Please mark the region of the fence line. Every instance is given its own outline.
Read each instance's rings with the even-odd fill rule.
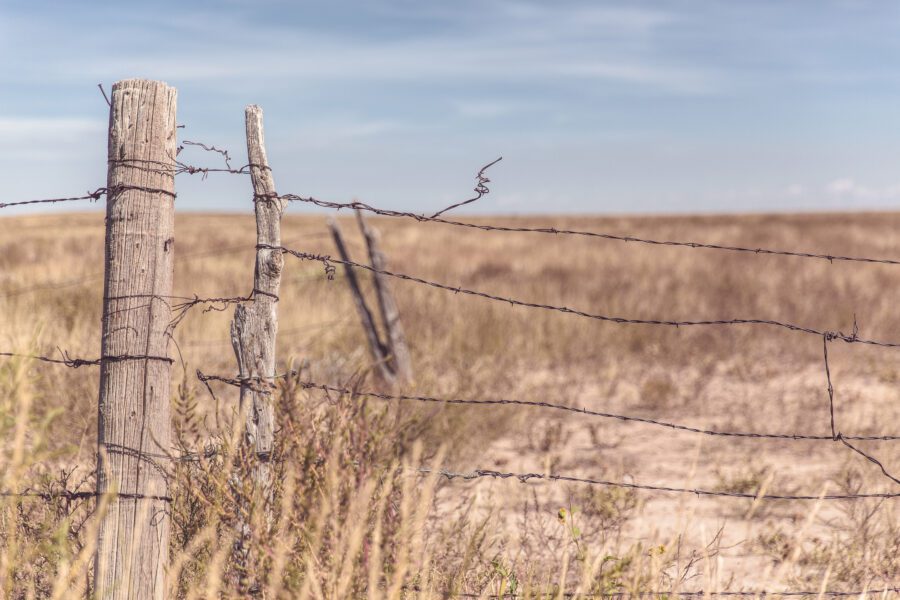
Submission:
[[[328,385],[312,381],[295,381],[302,389],[316,389],[327,392],[369,397],[383,400],[412,401],[451,405],[494,406],[519,406],[539,408],[569,412],[580,415],[645,424],[708,436],[756,439],[778,439],[792,441],[837,441],[841,440],[862,441],[900,441],[900,435],[845,435],[839,432],[833,435],[746,432],[742,431],[724,431],[698,428],[680,424],[643,417],[606,412],[541,401],[532,401],[517,399],[491,399],[445,398],[417,395],[389,394]],[[0,357],[28,359],[75,368],[86,366],[99,366],[103,360],[121,360],[123,357],[109,357],[94,359],[73,358],[63,351],[62,358],[11,352],[0,352]],[[242,378],[208,374],[198,370],[197,377],[202,382],[214,381],[237,387],[248,381],[268,380],[273,378]],[[285,334],[334,325],[335,321],[284,331]],[[276,375],[274,379],[282,379],[299,374],[295,370],[287,373]],[[207,342],[212,345],[231,343],[223,340]],[[133,359],[154,357],[133,356]]]
[[[864,436],[845,436],[839,432],[830,436],[791,436],[771,434],[716,432],[697,429],[654,420],[573,408],[549,403],[515,400],[482,400],[440,399],[422,396],[391,395],[373,392],[360,392],[352,389],[335,387],[308,381],[297,381],[296,384],[305,389],[318,389],[327,392],[344,393],[384,399],[410,400],[451,404],[483,405],[520,405],[564,410],[586,415],[612,418],[625,421],[636,421],[700,434],[755,438],[798,439],[839,442],[879,467],[883,475],[899,485],[900,480],[889,473],[878,459],[847,442],[847,439],[872,441],[877,438],[884,441],[897,440],[898,436],[883,436],[879,438]],[[197,369],[197,378],[205,384],[211,395],[216,398],[208,382],[215,381],[237,387],[241,387],[258,383],[264,384],[259,390],[270,389],[274,384],[274,380],[295,376],[297,372],[290,372],[272,377],[246,377],[232,378],[216,375],[208,375]],[[744,497],[757,497],[731,493],[719,493],[654,486],[639,486],[631,484],[620,484],[566,476],[547,476],[548,479],[571,481],[662,491],[691,491],[701,495],[726,495]],[[894,498],[900,497],[900,493],[890,494],[835,496],[824,498],[829,500],[874,497]],[[506,477],[516,476],[521,478],[519,474],[497,474],[493,471],[477,470],[473,473],[487,473],[483,476]],[[800,497],[772,496],[765,499],[814,499],[815,497]],[[460,474],[454,474],[464,479],[474,479]],[[532,474],[524,474],[525,479],[532,478]]]
[[[282,245],[257,244],[253,246],[237,246],[193,253],[184,257],[250,249],[277,251],[304,260],[322,262],[329,280],[334,277],[334,263],[447,291],[523,307],[548,310],[611,323],[678,327],[703,326],[766,325],[821,337],[828,396],[831,435],[787,434],[710,430],[642,417],[597,411],[548,402],[511,399],[439,398],[430,396],[389,394],[298,380],[293,383],[304,389],[369,397],[390,401],[404,401],[477,406],[505,405],[540,408],[654,426],[703,435],[740,438],[798,440],[839,442],[881,469],[883,476],[900,485],[878,459],[856,447],[849,441],[898,441],[900,435],[860,436],[844,435],[835,424],[834,395],[828,356],[828,342],[837,340],[886,348],[900,347],[900,342],[860,338],[855,323],[852,333],[815,329],[781,321],[764,319],[678,320],[637,319],[596,314],[563,306],[537,303],[449,285],[348,260],[295,250]],[[671,241],[551,227],[517,227],[462,222],[441,217],[447,212],[475,202],[488,193],[486,171],[503,157],[485,165],[477,174],[476,196],[446,207],[430,216],[377,208],[360,202],[340,203],[293,195],[254,194],[253,201],[305,202],[322,208],[363,210],[379,215],[486,231],[532,233],[586,237],[659,246],[683,247],[820,260],[895,265],[900,265],[900,260],[836,255],[685,241]],[[523,484],[534,482],[565,482],[658,492],[757,500],[813,501],[822,500],[894,499],[900,497],[900,492],[804,495],[750,493],[620,482],[552,473],[514,472],[480,469],[464,472],[421,467],[414,470],[417,474],[438,476],[448,480],[514,479]],[[204,143],[185,140],[176,150],[176,157],[187,145],[220,155],[226,167],[197,167],[171,157],[172,163],[139,159],[110,160],[110,165],[117,164],[157,174],[200,174],[204,180],[210,173],[250,174],[253,168],[270,172],[269,166],[250,163],[234,169],[228,151]],[[255,288],[246,296],[208,297],[147,295],[153,299],[181,301],[172,305],[173,314],[167,334],[171,335],[193,307],[205,305],[203,312],[225,310],[230,305],[254,302],[257,294],[279,298]],[[174,363],[173,359],[164,356],[120,354],[91,359],[73,358],[60,349],[60,358],[0,351],[0,357],[23,358],[74,368],[131,360],[156,360]],[[87,200],[94,201],[128,190],[175,196],[171,191],[134,185],[116,185],[79,196],[0,203],[0,209],[14,206]],[[27,490],[20,492],[0,491],[0,496],[77,499],[106,496],[173,502],[172,497],[131,493],[108,493],[79,491],[41,492]],[[275,380],[296,376],[294,371],[269,377],[229,377],[205,374],[198,370],[196,375],[214,397],[210,382],[218,382],[255,391],[271,391]],[[796,596],[853,596],[866,592],[815,591],[811,592],[649,592],[645,594],[738,596],[765,595]],[[91,276],[45,287],[23,288],[0,297],[6,298],[32,292],[78,285],[100,276]],[[215,456],[215,450],[180,455],[158,455],[170,460],[198,460],[203,456]],[[866,593],[886,593],[900,588],[887,588]],[[603,594],[603,597],[622,597],[621,593]],[[152,455],[138,450],[141,458]],[[105,301],[138,297],[126,296]],[[147,305],[122,309],[134,310]]]
[[[559,312],[590,319],[619,324],[649,325],[673,327],[707,326],[762,325],[784,328],[788,330],[851,343],[857,343],[889,348],[900,348],[900,342],[893,342],[862,338],[855,331],[851,336],[838,331],[821,330],[776,320],[743,318],[737,319],[705,320],[684,320],[640,319],[612,316],[588,312],[563,306],[529,302],[521,300],[457,286],[453,286],[402,273],[376,268],[353,261],[334,258],[328,255],[305,252],[283,247],[266,246],[271,249],[278,249],[299,259],[324,263],[327,272],[334,269],[334,264],[339,264],[372,272],[454,293],[479,297],[511,305]]]
[[[483,478],[506,479],[514,479],[522,483],[527,483],[533,480],[572,482],[600,486],[663,492],[690,494],[700,496],[712,496],[740,498],[758,500],[852,500],[876,498],[900,498],[900,492],[892,493],[887,492],[858,494],[785,495],[758,494],[672,487],[610,481],[557,474],[504,472],[479,468],[469,472],[457,472],[441,469],[432,469],[423,467],[416,470],[421,474],[436,474],[447,479],[473,480]]]
[[[833,435],[783,434],[707,430],[648,418],[604,412],[541,401],[531,401],[516,399],[479,399],[445,398],[411,395],[397,395],[332,386],[311,381],[297,381],[297,385],[306,389],[315,389],[330,392],[375,398],[385,400],[412,401],[453,405],[493,406],[499,405],[535,407],[569,412],[581,415],[652,425],[692,433],[713,436],[750,438],[755,439],[780,439],[798,441],[835,441]],[[862,441],[900,441],[900,435],[862,436],[851,436],[845,435],[842,439]]]
[[[106,193],[106,188],[98,188],[98,189],[85,195],[76,197],[68,197],[30,200],[0,203],[0,209],[10,207],[46,203],[56,203],[72,201],[89,200],[94,201],[99,200],[100,197]]]
[[[868,263],[891,265],[900,265],[900,260],[892,259],[860,257],[764,248],[760,247],[754,248],[734,245],[714,244],[702,242],[658,240],[631,236],[581,230],[564,229],[551,227],[518,227],[464,222],[415,213],[378,208],[359,201],[343,203],[323,200],[291,194],[286,194],[279,197],[290,202],[308,203],[319,207],[340,210],[344,209],[365,211],[382,216],[411,219],[421,222],[430,222],[490,232],[504,232],[550,234],[556,236],[577,236],[658,246],[664,246],[714,250],[762,255],[771,255],[821,260]],[[445,210],[436,214],[442,214]]]
[[[877,589],[849,591],[826,590],[806,591],[769,591],[765,590],[749,591],[667,591],[663,590],[644,592],[561,592],[553,596],[557,598],[598,598],[614,600],[619,600],[627,598],[651,598],[655,599],[673,597],[687,598],[698,597],[747,597],[776,599],[782,597],[855,597],[862,598],[866,595],[882,595],[891,592],[900,592],[900,587],[890,587]],[[514,593],[504,594],[479,594],[462,592],[447,595],[450,597],[486,599],[497,600],[522,598]],[[411,592],[424,590],[410,588]]]
[[[0,356],[10,358],[20,358],[33,360],[53,364],[58,364],[73,368],[79,368],[83,366],[94,366],[100,364],[100,359],[89,359],[71,358],[66,351],[60,351],[62,358],[54,358],[46,356],[9,352],[0,352]]]
[[[97,201],[103,196],[115,195],[122,192],[132,190],[163,194],[175,198],[175,194],[166,190],[135,185],[117,185],[112,187],[102,187],[81,196],[43,199],[35,199],[23,201],[0,203],[0,209],[16,206],[30,205],[44,203],[57,203],[73,201],[80,201],[84,200]]]

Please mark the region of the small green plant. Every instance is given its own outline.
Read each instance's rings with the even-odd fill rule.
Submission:
[[[494,573],[500,580],[499,584],[497,587],[496,596],[501,598],[507,596],[515,597],[519,591],[519,581],[514,569],[499,559],[495,559],[491,563]]]

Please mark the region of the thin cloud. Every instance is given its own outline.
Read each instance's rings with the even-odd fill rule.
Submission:
[[[900,184],[895,184],[884,186],[868,186],[860,183],[851,178],[839,178],[828,183],[824,189],[825,193],[834,198],[847,199],[855,201],[877,201],[896,200],[900,199]]]
[[[106,123],[98,120],[64,117],[22,117],[6,116],[0,118],[0,138],[4,143],[0,145],[0,160],[14,162],[21,165],[24,161],[35,161],[43,163],[60,160],[68,160],[79,154],[83,155],[85,140],[105,139]]]

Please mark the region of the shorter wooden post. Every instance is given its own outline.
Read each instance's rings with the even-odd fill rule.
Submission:
[[[386,260],[378,245],[379,239],[378,232],[370,227],[360,210],[356,210],[357,222],[366,242],[370,264],[376,271],[372,274],[378,301],[382,322],[386,335],[389,352],[390,365],[398,382],[409,382],[412,376],[412,369],[411,360],[405,336],[400,319],[399,311],[392,295],[387,277],[378,271],[384,271],[386,267]]]
[[[383,381],[390,384],[395,380],[394,375],[388,363],[388,351],[380,338],[371,312],[362,293],[356,273],[352,266],[345,264],[344,269],[351,292],[367,341],[377,372]],[[338,223],[333,219],[329,219],[328,223],[335,245],[342,260],[346,262],[351,261]]]
[[[283,266],[283,257],[281,251],[280,224],[286,201],[277,196],[265,148],[262,109],[255,105],[246,107],[245,120],[249,166],[253,188],[257,231],[257,246],[251,302],[237,305],[231,327],[231,338],[241,380],[240,395],[241,414],[246,416],[241,454],[250,460],[257,498],[265,509],[262,521],[268,523],[272,488],[272,471],[270,463],[275,437],[275,420],[273,394],[276,363],[275,353],[278,322],[277,305]],[[247,514],[248,519],[238,524],[239,534],[235,549],[235,558],[246,576],[251,564],[249,554],[250,520]],[[256,585],[254,580],[245,577],[241,583],[245,591]],[[253,504],[249,499],[243,499],[247,508]]]

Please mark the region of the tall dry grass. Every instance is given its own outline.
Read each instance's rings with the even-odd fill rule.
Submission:
[[[229,310],[193,310],[176,331],[175,452],[200,452],[214,446],[218,454],[168,465],[175,499],[169,588],[174,598],[236,597],[257,585],[269,598],[434,597],[515,593],[523,597],[557,597],[562,589],[583,593],[661,590],[868,589],[897,584],[899,535],[895,501],[803,504],[690,499],[580,486],[440,482],[415,472],[420,465],[561,472],[621,480],[750,492],[895,491],[864,459],[827,444],[697,439],[632,425],[547,415],[536,411],[390,404],[354,395],[324,397],[286,381],[278,393],[279,437],[274,517],[265,523],[261,506],[243,504],[236,483],[248,467],[233,443],[236,395],[229,387],[214,385],[215,400],[193,376],[195,369],[232,376],[235,364],[228,337]],[[394,286],[417,372],[407,391],[425,395],[546,400],[709,427],[828,434],[828,414],[820,340],[776,329],[747,327],[670,329],[603,324],[540,310],[522,309],[395,281]],[[376,219],[393,270],[527,300],[637,318],[770,318],[850,333],[855,320],[864,336],[900,340],[900,321],[891,298],[900,269],[519,234],[495,234]],[[95,357],[99,351],[103,216],[86,214],[0,219],[1,350]],[[96,438],[96,371],[4,360],[1,366],[4,487],[9,490],[90,489]],[[509,220],[658,237],[878,256],[898,256],[898,214],[599,219],[549,217]],[[76,597],[90,592],[90,561],[97,509],[93,501],[16,499],[2,499],[0,575],[6,597]],[[345,284],[325,279],[321,264],[287,259],[280,309],[279,370],[299,369],[301,378],[370,390],[377,385]],[[177,224],[176,295],[245,295],[251,282],[254,227],[250,217],[180,214]],[[897,433],[897,352],[834,343],[830,352],[839,427],[847,434]],[[331,254],[322,217],[288,217],[284,225],[285,246]],[[235,525],[249,513],[253,526],[248,567],[234,562]],[[895,442],[865,445],[889,467],[900,464]],[[365,254],[354,236],[350,248],[361,261]]]

